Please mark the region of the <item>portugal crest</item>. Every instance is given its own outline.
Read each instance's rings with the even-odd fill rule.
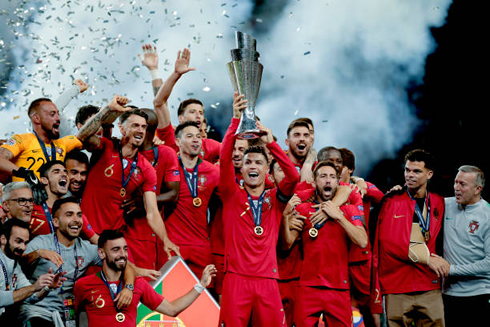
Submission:
[[[468,228],[469,228],[469,232],[472,234],[474,234],[476,230],[477,231],[479,227],[479,223],[477,221],[473,220],[472,220],[469,225]]]

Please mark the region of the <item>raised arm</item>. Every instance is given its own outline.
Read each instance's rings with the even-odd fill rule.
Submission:
[[[158,118],[158,127],[159,129],[167,127],[171,122],[170,118],[170,114],[167,103],[169,97],[175,85],[182,75],[190,71],[196,70],[194,67],[189,67],[190,59],[191,54],[189,49],[185,48],[183,50],[178,52],[177,58],[175,62],[174,70],[159,90],[154,99],[154,108]]]
[[[169,302],[165,299],[156,309],[160,313],[174,317],[184,310],[194,302],[200,295],[205,288],[211,283],[212,277],[216,276],[217,271],[214,265],[207,265],[203,271],[201,279],[199,283],[186,294],[178,298],[171,302]]]
[[[149,71],[152,78],[152,83],[153,93],[155,97],[158,91],[163,84],[163,81],[160,75],[158,68],[158,64],[159,60],[158,61],[157,47],[150,44],[144,44],[142,47],[143,53],[143,57],[139,54],[138,56],[141,60],[141,62]]]
[[[63,111],[63,110],[71,101],[73,99],[80,94],[84,92],[88,89],[88,84],[86,83],[81,79],[76,79],[73,83],[73,85],[62,93],[54,102],[59,111]]]
[[[115,121],[122,113],[131,109],[131,108],[124,106],[129,103],[129,99],[123,96],[115,95],[108,105],[101,110],[95,115],[90,118],[80,129],[76,137],[83,143],[86,148],[91,149],[97,148],[100,144],[100,140],[95,134],[99,129],[103,123],[111,123]]]

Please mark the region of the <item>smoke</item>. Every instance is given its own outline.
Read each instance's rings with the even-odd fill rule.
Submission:
[[[349,148],[356,154],[357,174],[364,175],[380,159],[392,157],[403,145],[411,141],[412,134],[419,124],[406,92],[408,86],[422,82],[425,60],[435,47],[429,28],[443,25],[451,0],[377,1],[320,0],[312,1],[264,1],[259,7],[248,1],[187,0],[183,1],[148,1],[127,0],[107,2],[78,1],[50,2],[22,1],[15,7],[20,9],[8,12],[11,18],[7,23],[8,35],[0,39],[0,69],[9,69],[9,79],[0,101],[3,118],[0,122],[0,137],[28,131],[26,111],[28,103],[40,95],[54,98],[71,84],[74,78],[82,78],[90,84],[90,89],[72,102],[63,114],[71,131],[77,108],[87,103],[103,105],[115,94],[128,95],[134,105],[151,108],[153,98],[149,76],[137,57],[143,43],[156,43],[160,57],[160,68],[163,79],[171,71],[178,50],[188,46],[192,52],[191,63],[197,70],[184,76],[177,85],[170,100],[172,121],[176,122],[175,109],[181,99],[192,97],[201,99],[206,105],[206,115],[221,133],[226,129],[231,113],[232,88],[224,65],[229,61],[229,50],[234,47],[234,30],[240,30],[255,36],[264,70],[256,111],[265,125],[271,128],[283,147],[287,125],[295,118],[306,116],[312,118],[315,124],[315,145],[317,149],[329,145]]]
[[[267,36],[258,42],[264,69],[263,81],[256,110],[264,122],[273,122],[275,132],[281,141],[286,138],[285,132],[289,123],[295,118],[307,116],[315,121],[315,149],[330,145],[349,148],[356,154],[356,173],[362,176],[380,159],[393,157],[402,146],[411,141],[412,134],[419,124],[406,93],[408,86],[422,81],[426,56],[432,52],[436,46],[430,33],[430,27],[443,24],[451,1],[338,1],[290,1],[273,27],[266,28]]]

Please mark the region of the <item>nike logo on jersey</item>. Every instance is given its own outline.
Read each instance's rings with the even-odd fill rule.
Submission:
[[[395,219],[400,218],[406,216],[404,215],[395,215],[393,216]]]

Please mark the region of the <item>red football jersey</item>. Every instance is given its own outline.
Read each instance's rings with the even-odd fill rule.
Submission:
[[[293,194],[295,186],[299,179],[298,174],[284,152],[276,142],[266,145],[279,163],[286,176],[278,188],[266,189],[262,208],[261,223],[263,234],[258,236],[254,231],[255,224],[246,190],[237,184],[234,177],[234,168],[231,160],[235,133],[239,123],[239,119],[233,119],[224,138],[220,158],[220,188],[223,205],[223,218],[226,241],[225,246],[225,271],[253,277],[279,278],[276,254],[276,247],[282,215],[285,204],[277,199],[279,189],[281,194],[288,196]],[[252,197],[254,201],[259,197]]]
[[[138,155],[138,159],[137,166],[130,178],[129,182],[125,188],[125,194],[121,195],[122,183],[122,166],[117,146],[113,141],[102,137],[99,148],[104,150],[97,162],[91,169],[83,195],[81,204],[82,210],[88,219],[96,233],[100,233],[106,229],[119,229],[124,225],[123,212],[121,206],[124,199],[129,198],[134,191],[138,188],[144,193],[150,191],[155,193],[157,179],[155,170],[147,159],[142,155]],[[124,158],[127,162],[124,172],[125,180],[131,171],[131,164],[134,158]]]
[[[30,222],[30,226],[29,226],[32,238],[36,236],[41,235],[50,234],[51,230],[46,216],[43,209],[42,205],[34,204]],[[86,239],[89,239],[96,234],[95,233],[87,218],[83,213],[83,222],[82,233]],[[49,208],[50,213],[52,208]]]
[[[207,216],[207,208],[212,194],[217,191],[219,180],[219,168],[209,162],[201,159],[198,168],[198,196],[201,200],[201,205],[197,207],[193,205],[193,199],[185,179],[185,175],[181,166],[179,165],[181,180],[178,200],[171,209],[170,216],[166,217],[165,224],[169,238],[177,245],[200,245],[209,246],[209,226]],[[186,169],[192,175],[193,169]]]
[[[85,310],[87,314],[89,326],[99,326],[103,327],[116,326],[136,326],[137,311],[137,307],[140,301],[151,310],[155,310],[162,302],[165,299],[159,294],[141,277],[136,277],[133,294],[132,301],[130,305],[121,311],[125,316],[125,320],[120,323],[116,321],[116,310],[108,288],[97,274],[93,274],[79,279],[75,284],[73,293],[75,298],[75,307],[78,312]]]
[[[300,215],[306,216],[303,232],[301,234],[304,255],[300,280],[300,285],[307,286],[320,286],[338,289],[349,289],[348,256],[348,246],[350,241],[343,227],[333,219],[328,219],[322,227],[318,231],[318,235],[315,239],[309,235],[309,231],[312,226],[309,217],[317,210],[311,207],[316,203],[304,203],[297,206],[296,209]],[[340,207],[346,218],[350,220],[355,226],[362,226],[361,218],[356,207],[351,205],[344,205]]]
[[[159,194],[161,193],[161,188],[163,181],[168,182],[176,182],[180,181],[179,170],[179,165],[178,161],[177,156],[174,150],[168,146],[164,145],[158,145],[157,148],[157,153],[158,159],[155,163],[155,153],[153,149],[139,152],[152,164],[155,169],[157,177],[157,185],[156,193]]]
[[[221,147],[221,143],[213,139],[206,138],[202,140],[202,146],[201,151],[199,157],[207,161],[214,163],[218,162],[220,154]],[[168,126],[162,129],[157,129],[156,134],[159,139],[165,142],[165,144],[173,149],[178,153],[179,149],[175,141],[175,134],[173,126],[169,124]]]

